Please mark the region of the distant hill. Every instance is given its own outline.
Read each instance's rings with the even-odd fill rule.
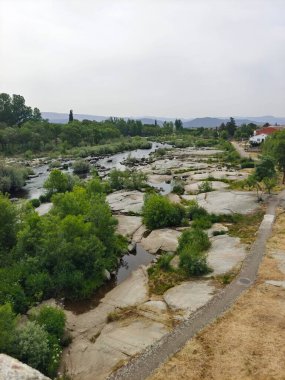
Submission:
[[[201,118],[187,119],[182,119],[184,128],[196,128],[200,127],[213,128],[220,126],[221,123],[229,121],[229,118],[224,118],[205,117]],[[263,116],[259,117],[235,117],[236,123],[238,125],[251,123],[252,122],[258,125],[262,125],[267,122],[274,125],[275,123],[280,124],[285,124],[285,117]],[[68,123],[68,113],[42,112],[42,117],[46,119],[53,123]],[[162,125],[164,121],[174,121],[176,118],[166,118],[151,116],[149,117],[135,117],[133,118],[137,120],[141,120],[143,124],[154,124],[156,119],[159,125]],[[83,114],[74,114],[74,118],[81,121],[85,119],[93,121],[100,121],[108,119],[111,116],[103,116]],[[125,120],[132,118],[132,117],[124,117]]]
[[[221,125],[221,123],[226,123],[231,119],[229,118],[218,118],[206,117],[202,118],[196,118],[182,123],[185,128],[198,128],[200,127],[213,128],[217,127]],[[253,122],[253,123],[260,124],[264,124],[262,123],[252,119],[246,119],[235,119],[237,125],[246,124]]]

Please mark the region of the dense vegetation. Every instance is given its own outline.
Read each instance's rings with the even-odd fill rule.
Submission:
[[[2,265],[0,271],[0,304],[10,302],[15,312],[23,312],[35,303],[52,296],[70,298],[83,298],[88,296],[103,283],[105,276],[104,271],[113,269],[117,264],[117,259],[125,248],[125,240],[115,233],[116,222],[105,200],[104,186],[99,179],[94,179],[83,185],[76,185],[71,192],[55,193],[52,198],[54,206],[51,212],[41,218],[29,205],[19,210],[5,196],[0,196],[1,219],[0,224],[0,256]]]
[[[139,171],[132,170],[128,170],[122,171],[116,169],[112,169],[109,175],[109,179],[110,187],[114,190],[128,189],[129,190],[141,190],[141,189],[146,187],[147,186],[146,179],[147,181],[147,176],[143,173]]]
[[[64,312],[57,308],[46,306],[41,307],[39,310],[35,310],[29,315],[29,319],[25,322],[21,321],[13,311],[10,304],[0,305],[0,352],[11,355],[46,374],[51,377],[56,376],[57,371],[63,346],[64,346],[66,341],[65,336],[65,317]]]
[[[271,157],[277,165],[280,170],[283,174],[283,177],[282,182],[284,185],[285,181],[285,131],[281,131],[273,134],[265,140],[265,141],[263,149],[263,153]]]
[[[2,192],[3,193],[16,191],[20,189],[24,186],[25,182],[28,177],[30,170],[29,169],[17,166],[5,165],[6,164],[0,162],[0,193]]]

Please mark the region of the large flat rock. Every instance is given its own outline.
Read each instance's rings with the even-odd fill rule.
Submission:
[[[140,268],[135,271],[124,281],[112,290],[100,301],[104,304],[112,305],[118,307],[124,307],[137,305],[144,302],[148,300],[148,278],[146,270],[144,268]]]
[[[114,368],[118,364],[129,360],[130,357],[138,354],[143,351],[146,347],[152,344],[168,332],[168,328],[164,324],[146,319],[142,318],[136,320],[122,321],[111,323],[105,326],[100,335],[94,343],[88,341],[85,347],[83,346],[76,356],[71,353],[68,360],[72,363],[69,367],[68,374],[75,380],[102,380],[107,378]],[[74,365],[74,360],[76,360],[76,365]]]
[[[163,296],[165,301],[172,310],[176,311],[180,310],[184,311],[187,316],[196,310],[204,305],[213,297],[215,290],[214,286],[209,285],[209,281],[188,281],[190,282],[185,282],[168,290]]]
[[[134,234],[142,225],[142,221],[141,217],[135,216],[120,215],[116,215],[115,217],[118,221],[117,232],[120,234],[129,238],[131,238]]]
[[[240,239],[236,237],[232,237],[227,235],[219,235],[211,239],[212,246],[208,252],[208,262],[209,266],[214,270],[210,275],[219,275],[224,274],[228,272],[234,268],[243,261],[246,255],[246,246],[240,243]]]
[[[178,239],[181,234],[181,231],[177,231],[172,229],[167,229],[163,229],[153,230],[146,238],[142,238],[141,244],[145,250],[153,254],[157,253],[158,251],[175,252],[178,246]]]
[[[221,190],[207,193],[198,194],[196,197],[198,204],[206,209],[209,213],[222,214],[226,214],[239,213],[246,214],[254,211],[259,208],[259,203],[258,205],[256,194],[252,192],[232,191]]]
[[[118,191],[107,195],[107,200],[113,212],[127,213],[131,212],[140,214],[141,212],[144,201],[144,195],[142,192],[136,191]]]
[[[186,192],[195,193],[197,193],[199,190],[200,186],[204,184],[206,182],[204,181],[199,181],[184,186]],[[208,182],[212,185],[212,189],[215,190],[217,190],[224,189],[229,187],[229,184],[219,181],[210,181]]]

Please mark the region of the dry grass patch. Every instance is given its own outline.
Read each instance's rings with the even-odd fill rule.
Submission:
[[[272,236],[268,241],[267,248],[267,254],[261,265],[255,285],[242,295],[230,310],[215,322],[207,327],[193,339],[189,341],[183,349],[155,372],[149,380],[202,380],[206,379],[215,380],[285,380],[285,374],[285,289],[278,287],[272,286],[265,283],[266,280],[285,280],[285,274],[279,269],[277,261],[271,253],[278,252],[285,252],[285,213],[279,215],[275,223]]]
[[[260,224],[262,221],[265,213],[264,210],[260,210],[252,214],[242,215],[243,214],[234,215],[234,223],[228,226],[229,230],[229,235],[240,238],[242,243],[251,244],[255,241],[257,232]]]

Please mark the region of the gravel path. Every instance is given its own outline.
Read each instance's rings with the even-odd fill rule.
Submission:
[[[272,196],[269,200],[266,213],[258,231],[257,238],[244,262],[238,277],[222,291],[203,307],[196,312],[187,320],[178,325],[175,329],[153,345],[147,348],[142,354],[137,357],[132,359],[129,363],[110,376],[108,380],[141,380],[145,379],[158,367],[170,357],[180,350],[186,343],[189,340],[205,326],[212,322],[229,308],[241,294],[245,290],[255,281],[259,266],[265,251],[266,242],[271,233],[273,224],[275,218],[276,208],[280,201],[284,202],[285,194],[285,190],[277,196]]]

